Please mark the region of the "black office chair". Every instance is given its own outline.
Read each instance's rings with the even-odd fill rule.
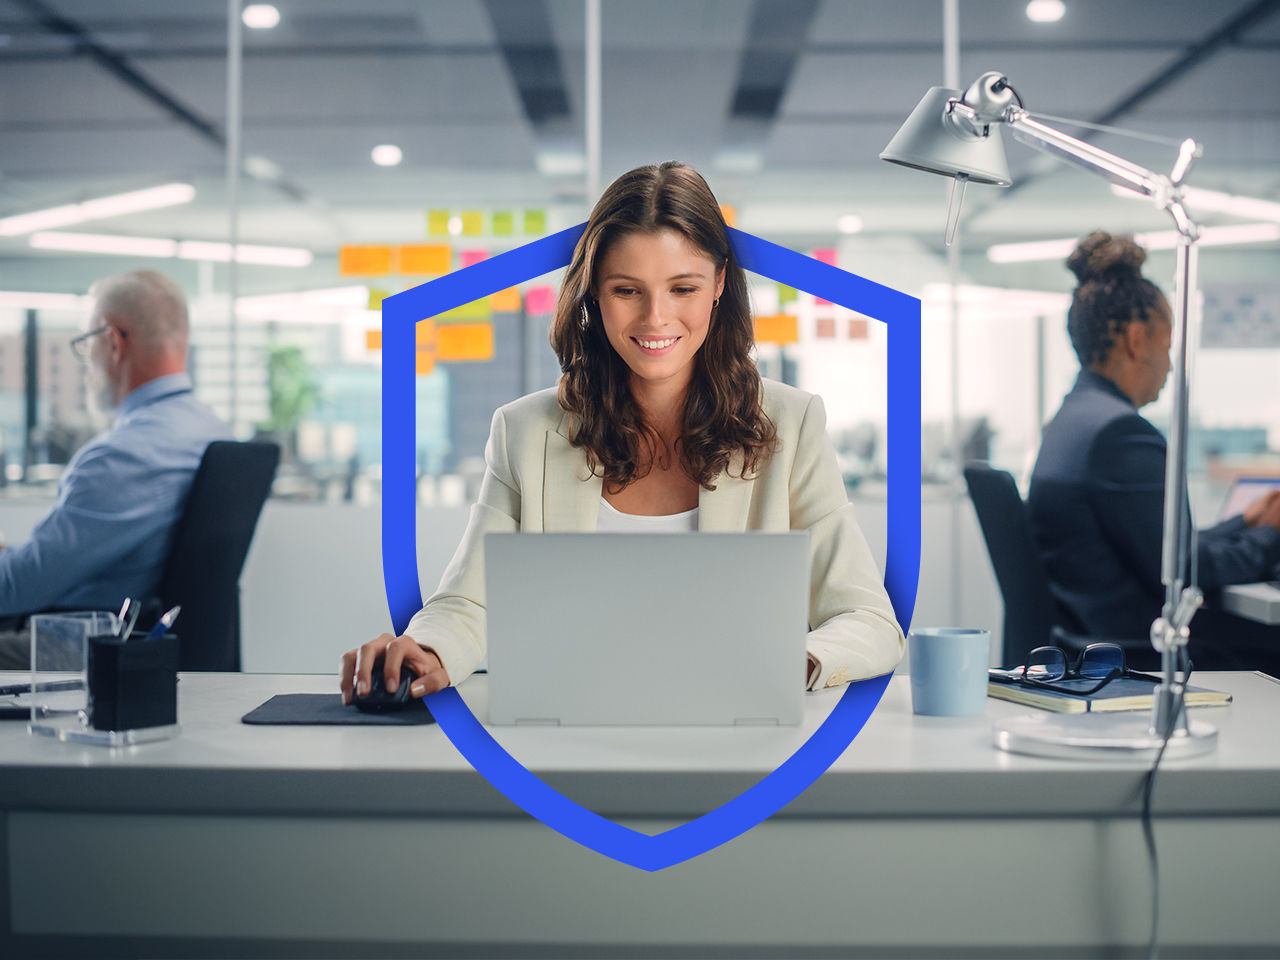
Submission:
[[[1009,473],[979,462],[971,462],[964,467],[964,476],[979,522],[1004,603],[1002,662],[1008,666],[1025,663],[1025,654],[1035,647],[1051,644],[1079,649],[1087,641],[1070,631],[1068,620],[1052,595],[1041,557],[1035,543],[1026,509],[1013,478]]]
[[[179,604],[183,609],[174,630],[181,638],[179,669],[194,671],[240,671],[239,579],[260,513],[270,491],[280,456],[280,448],[274,443],[218,441],[207,446],[176,527],[159,590],[150,607],[158,612]]]

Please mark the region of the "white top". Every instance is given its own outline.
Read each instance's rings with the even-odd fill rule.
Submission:
[[[634,515],[620,512],[601,497],[596,530],[600,532],[619,533],[634,532],[651,533],[697,532],[699,507],[678,514],[657,516]]]

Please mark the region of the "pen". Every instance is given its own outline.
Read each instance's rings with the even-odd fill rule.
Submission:
[[[51,681],[37,684],[34,692],[31,683],[23,683],[0,686],[0,696],[13,696],[35,692],[40,692],[62,690],[80,689],[84,687],[84,680],[63,680],[61,681]]]
[[[181,610],[181,605],[172,608],[164,613],[156,624],[148,633],[145,638],[147,640],[153,640],[160,639],[175,622]]]

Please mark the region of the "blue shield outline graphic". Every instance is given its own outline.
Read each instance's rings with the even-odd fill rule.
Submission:
[[[643,834],[600,816],[555,791],[509,755],[483,727],[452,686],[426,698],[440,728],[473,768],[514,803],[561,835],[608,857],[650,872],[689,860],[738,836],[768,818],[804,791],[839,757],[858,734],[885,692],[889,676],[851,683],[819,729],[783,764],[738,796],[707,814],[657,835]],[[416,322],[567,266],[586,224],[581,224],[387,298],[383,302],[383,457],[382,542],[384,585],[395,633],[399,636],[422,605],[416,551]],[[730,227],[730,241],[742,268],[820,297],[887,324],[887,542],[884,583],[900,625],[908,632],[918,587],[921,532],[920,486],[921,306],[918,299]]]

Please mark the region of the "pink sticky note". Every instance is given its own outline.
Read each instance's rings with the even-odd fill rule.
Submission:
[[[825,264],[836,266],[836,250],[833,248],[820,248],[813,251],[813,258]],[[831,302],[819,297],[815,297],[815,303],[819,305],[826,305]]]
[[[489,256],[488,250],[476,249],[460,251],[461,265],[464,268],[487,259]]]
[[[556,298],[554,287],[547,285],[528,288],[525,294],[525,308],[527,313],[531,315],[541,315],[553,313],[555,309]]]

